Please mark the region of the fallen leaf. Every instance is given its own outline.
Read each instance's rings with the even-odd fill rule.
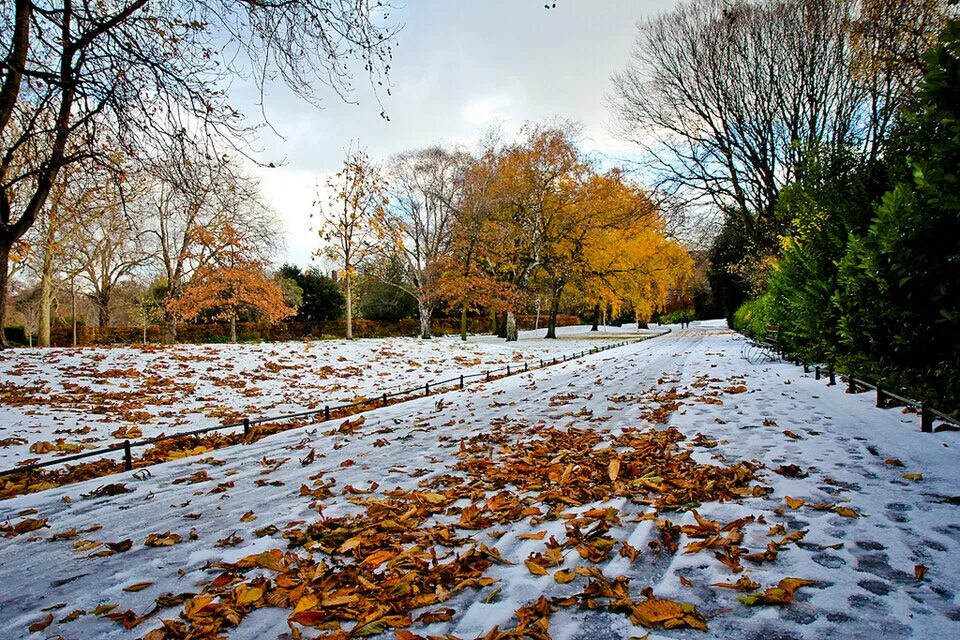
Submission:
[[[134,583],[123,588],[123,591],[128,592],[138,592],[145,589],[153,584],[154,583],[150,581]]]
[[[919,564],[914,567],[915,578],[922,581],[928,570],[928,569],[925,565]]]
[[[147,546],[155,547],[172,546],[181,542],[183,538],[178,534],[168,532],[162,533],[154,533],[148,535],[144,543]]]
[[[805,500],[798,498],[794,498],[787,495],[784,499],[786,503],[790,509],[795,510],[805,505]]]
[[[621,463],[619,459],[615,458],[611,460],[608,466],[608,476],[611,482],[616,482],[619,475]]]
[[[556,582],[560,584],[566,584],[573,581],[576,577],[576,573],[574,571],[566,570],[559,570],[553,573],[553,577]]]
[[[48,614],[45,618],[32,624],[27,628],[30,633],[41,631],[47,627],[53,622],[54,618],[53,614]]]

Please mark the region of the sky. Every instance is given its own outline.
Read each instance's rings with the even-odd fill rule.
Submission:
[[[320,110],[292,95],[284,86],[268,86],[264,111],[274,131],[265,127],[259,138],[260,160],[278,163],[278,168],[255,168],[266,202],[278,213],[286,229],[286,247],[277,260],[308,266],[320,245],[316,214],[317,186],[338,169],[348,147],[364,148],[374,160],[384,160],[394,153],[441,144],[472,146],[493,125],[509,138],[526,122],[540,122],[560,116],[583,124],[583,149],[613,157],[628,157],[635,150],[611,132],[611,115],[605,100],[612,87],[610,77],[627,63],[637,20],[671,8],[675,0],[557,0],[555,8],[546,9],[542,0],[410,0],[392,13],[400,26],[390,73],[391,95],[381,93],[379,102],[364,76],[356,78],[355,104],[344,103],[333,92],[326,92]],[[260,114],[253,92],[240,89],[235,102],[249,114]],[[389,121],[380,116],[381,108],[388,113]]]

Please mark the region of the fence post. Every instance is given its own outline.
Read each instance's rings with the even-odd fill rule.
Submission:
[[[382,396],[382,403],[384,407],[386,407],[388,402],[386,393],[385,392]]]
[[[132,471],[132,460],[131,445],[129,440],[124,440],[124,467],[125,471]]]
[[[506,375],[511,375],[511,371],[509,363],[506,368]]]
[[[244,437],[245,437],[249,435],[250,427],[250,420],[247,416],[243,419],[243,423]]]
[[[425,396],[429,396],[430,394],[430,390],[429,383],[425,383]]]
[[[485,381],[488,382],[490,381],[490,374],[489,370],[485,372]]]
[[[885,408],[885,400],[881,386],[877,384],[876,391],[876,404],[877,408]]]
[[[325,405],[324,410],[324,414],[325,420],[329,421],[330,419],[330,410],[329,405]]]
[[[925,433],[933,433],[933,415],[928,404],[924,401],[921,405],[921,431]]]
[[[809,366],[807,362],[805,361],[804,360],[803,365],[804,373],[809,373]]]
[[[828,386],[835,386],[836,384],[836,379],[834,369],[833,371],[832,366],[829,370],[829,381]]]
[[[854,374],[851,372],[848,376],[848,389],[849,393],[856,393],[857,388],[855,381]]]
[[[821,374],[820,366],[818,365],[816,366],[815,367],[815,380],[820,380]]]
[[[525,360],[524,362],[524,371],[527,372],[528,370],[528,364]]]
[[[462,373],[460,376],[459,386],[462,391],[464,388],[464,377]]]

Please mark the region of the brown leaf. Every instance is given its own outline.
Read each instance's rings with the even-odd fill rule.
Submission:
[[[172,546],[181,542],[183,538],[178,534],[168,532],[162,533],[154,533],[148,535],[144,543],[147,546],[155,547]]]
[[[926,574],[929,568],[924,565],[919,564],[914,567],[915,578],[918,580],[922,580]]]
[[[608,468],[608,476],[611,482],[616,482],[619,475],[621,463],[619,459],[615,458],[610,461]]]
[[[144,582],[140,582],[129,585],[123,588],[123,591],[128,592],[138,592],[145,589],[153,584],[153,582],[148,581]]]
[[[53,614],[48,614],[46,617],[32,624],[27,628],[30,633],[41,631],[49,626],[53,622],[54,618]]]

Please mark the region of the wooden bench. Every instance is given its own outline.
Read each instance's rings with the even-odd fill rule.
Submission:
[[[775,350],[778,344],[780,329],[780,325],[768,325],[766,329],[764,342],[771,345]]]

